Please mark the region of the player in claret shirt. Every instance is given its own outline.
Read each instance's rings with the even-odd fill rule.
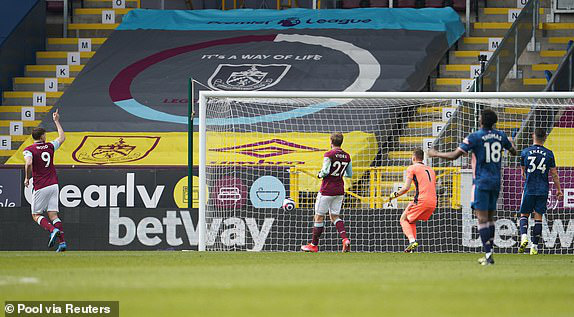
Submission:
[[[538,245],[542,232],[542,216],[546,213],[547,205],[547,201],[550,189],[548,180],[549,172],[551,173],[557,194],[557,199],[561,200],[563,196],[555,162],[555,158],[553,152],[544,146],[546,139],[546,130],[542,128],[536,128],[533,135],[533,145],[524,149],[521,153],[521,167],[523,176],[526,178],[520,210],[520,225],[521,241],[518,252],[523,254],[528,244],[528,217],[533,211],[533,216],[535,224],[532,230],[532,247],[529,254],[534,255],[538,254]]]
[[[494,217],[501,184],[501,165],[504,149],[508,150],[513,156],[518,154],[507,135],[502,131],[495,129],[494,125],[498,122],[497,114],[491,109],[484,109],[481,114],[481,129],[467,136],[455,151],[443,153],[430,148],[428,152],[429,157],[437,157],[449,160],[454,160],[466,153],[472,152],[472,163],[474,175],[473,182],[473,199],[471,206],[475,212],[478,219],[478,227],[485,254],[486,255],[478,260],[481,265],[490,265],[495,263],[492,255],[495,233]]]
[[[312,242],[301,247],[302,251],[309,252],[318,252],[318,247],[319,239],[324,229],[324,217],[328,213],[340,236],[343,240],[343,245],[342,252],[350,252],[350,241],[346,234],[346,230],[343,221],[340,217],[340,212],[344,197],[344,185],[343,176],[350,178],[352,177],[352,165],[350,155],[341,148],[343,141],[343,137],[342,133],[335,133],[330,136],[331,144],[331,150],[325,153],[321,171],[317,175],[322,181],[321,187],[316,199],[315,208],[314,225],[313,229]]]
[[[34,144],[27,147],[23,153],[25,160],[25,179],[24,183],[27,188],[30,184],[30,175],[33,179],[33,200],[31,206],[32,218],[42,227],[51,233],[49,237],[48,248],[54,247],[56,240],[60,241],[56,252],[62,252],[66,250],[67,246],[64,239],[63,226],[58,216],[59,207],[58,209],[59,195],[58,180],[54,164],[54,152],[65,142],[65,134],[59,122],[59,118],[58,109],[53,113],[53,117],[58,133],[58,138],[50,142],[46,142],[46,131],[42,128],[35,128],[32,133]],[[50,221],[49,221],[42,215],[46,211]]]

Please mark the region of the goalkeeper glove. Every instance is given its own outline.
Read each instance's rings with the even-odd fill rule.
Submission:
[[[398,196],[399,198],[399,193],[395,191],[396,192],[394,192],[390,195],[389,200],[392,200],[397,198]]]

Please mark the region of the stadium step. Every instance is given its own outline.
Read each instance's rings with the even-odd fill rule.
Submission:
[[[83,7],[86,8],[112,8],[112,1],[108,0],[83,0]],[[126,5],[126,8],[140,8],[140,0],[127,0],[125,1]]]
[[[461,87],[462,87],[463,80],[470,80],[470,77],[462,78],[454,78],[443,77],[439,78],[431,79],[431,86],[433,91],[454,92],[458,92],[462,91]]]
[[[510,22],[472,22],[471,36],[478,36],[485,37],[483,36],[503,37],[511,26],[513,24]]]
[[[510,10],[514,10],[518,11],[522,10],[520,8],[512,7],[490,7],[486,8],[480,8],[480,22],[509,22],[509,14]],[[541,7],[539,10],[542,21],[545,21],[545,17],[544,15],[545,9]],[[516,3],[513,4],[516,6]],[[490,5],[490,0],[489,3]]]
[[[541,86],[541,90],[547,85],[547,81],[546,78],[524,78],[523,80],[523,84],[526,86]]]
[[[540,29],[543,30],[543,36],[550,36],[563,37],[572,36],[574,32],[574,23],[561,23],[556,22],[552,23],[541,23],[540,25]]]
[[[3,163],[5,162],[18,151],[14,150],[0,150],[0,163],[4,164]]]
[[[62,96],[63,92],[44,92],[40,91],[36,92],[28,91],[7,91],[3,93],[3,101],[2,105],[8,105],[12,106],[17,105],[21,105],[32,106],[34,94],[46,94],[46,105],[53,106],[61,96]]]
[[[112,34],[119,24],[110,24],[88,23],[72,23],[68,25],[68,36],[74,36],[78,38],[83,37],[107,37]]]
[[[445,65],[441,65],[440,70],[440,78],[464,78],[466,77],[471,78],[471,66],[479,66],[476,64],[449,64]]]
[[[27,65],[25,68],[25,77],[45,77],[52,78],[57,76],[57,65]],[[85,65],[69,65],[69,77],[76,77],[80,73],[84,66]]]
[[[59,51],[41,51],[36,53],[36,60],[37,64],[42,65],[64,65],[68,64],[68,58],[69,54],[74,54],[73,52]],[[79,64],[85,65],[88,61],[96,52],[79,52],[80,58]]]
[[[517,5],[517,1],[515,0],[489,0],[487,3],[488,7],[493,8],[507,8],[516,7]],[[550,7],[550,0],[541,0],[540,3],[540,7],[541,7],[545,8]],[[479,6],[483,6],[483,2],[479,2]]]
[[[14,77],[13,80],[13,91],[44,91],[45,87],[45,81],[48,79],[56,79],[58,82],[57,91],[63,91],[73,83],[74,79],[73,77],[65,78],[52,78],[30,77]]]
[[[501,40],[502,38],[503,37],[466,37],[466,36],[459,40],[457,50],[472,50],[487,51],[489,50],[488,46],[490,38],[497,38]]]
[[[547,70],[551,72],[553,72],[557,69],[558,65],[559,64],[534,64],[530,65],[521,65],[520,68],[522,70],[523,74],[523,78],[545,78],[545,71]]]
[[[46,51],[79,51],[79,46],[82,39],[78,38],[48,38],[46,42],[47,42]],[[91,50],[96,51],[108,38],[88,38],[91,43]]]
[[[10,122],[21,122],[23,126],[23,134],[20,136],[10,136],[14,143],[11,148],[13,149],[17,149],[19,145],[17,142],[22,142],[26,139],[25,137],[29,135],[35,127],[37,127],[41,122],[41,120],[28,121],[20,120],[12,120],[0,119],[0,136],[6,136],[10,135]]]
[[[25,128],[26,127],[36,127],[42,122],[38,120],[33,120],[35,121],[22,121]],[[0,120],[0,127],[9,127],[11,121],[16,121],[14,120]]]
[[[20,105],[12,106],[8,106],[2,105],[4,106],[0,106],[0,115],[2,115],[6,113],[15,113],[20,115],[23,107],[32,107],[30,106],[24,106]],[[34,106],[34,108],[35,112],[40,113],[45,113],[49,112],[52,108],[52,106]]]
[[[120,9],[102,8],[78,8],[74,10],[74,22],[79,23],[103,23],[103,17],[104,11],[108,12],[113,11],[115,18],[115,23],[121,23],[122,17],[130,11],[134,9],[130,8]]]

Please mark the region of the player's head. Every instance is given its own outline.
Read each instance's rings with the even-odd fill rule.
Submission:
[[[481,114],[481,123],[483,128],[488,129],[492,129],[497,122],[498,118],[496,112],[491,109],[484,109]]]
[[[414,163],[418,162],[422,162],[424,158],[424,152],[422,149],[418,148],[413,151],[412,162]]]
[[[331,134],[330,139],[332,148],[333,147],[341,147],[344,138],[342,133],[339,132]]]
[[[535,128],[535,129],[533,133],[533,138],[536,143],[544,143],[546,139],[547,135],[546,133],[546,129],[542,128]]]
[[[46,139],[46,130],[42,128],[34,128],[32,132],[32,136],[35,141],[45,141]]]

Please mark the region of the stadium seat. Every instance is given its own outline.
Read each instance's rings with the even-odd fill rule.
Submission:
[[[389,7],[389,0],[370,0],[370,7]]]
[[[425,7],[438,8],[446,7],[445,6],[445,1],[443,0],[425,0]]]
[[[347,9],[355,8],[359,8],[362,0],[343,0],[342,3],[342,8]]]
[[[415,0],[395,0],[395,7],[400,8],[415,8],[417,7],[416,3],[418,2]]]
[[[466,9],[466,1],[464,0],[453,0],[452,7],[457,11],[465,11]],[[472,6],[471,7],[472,9]]]
[[[63,12],[63,6],[64,2],[62,1],[46,1],[46,10],[49,12]]]

